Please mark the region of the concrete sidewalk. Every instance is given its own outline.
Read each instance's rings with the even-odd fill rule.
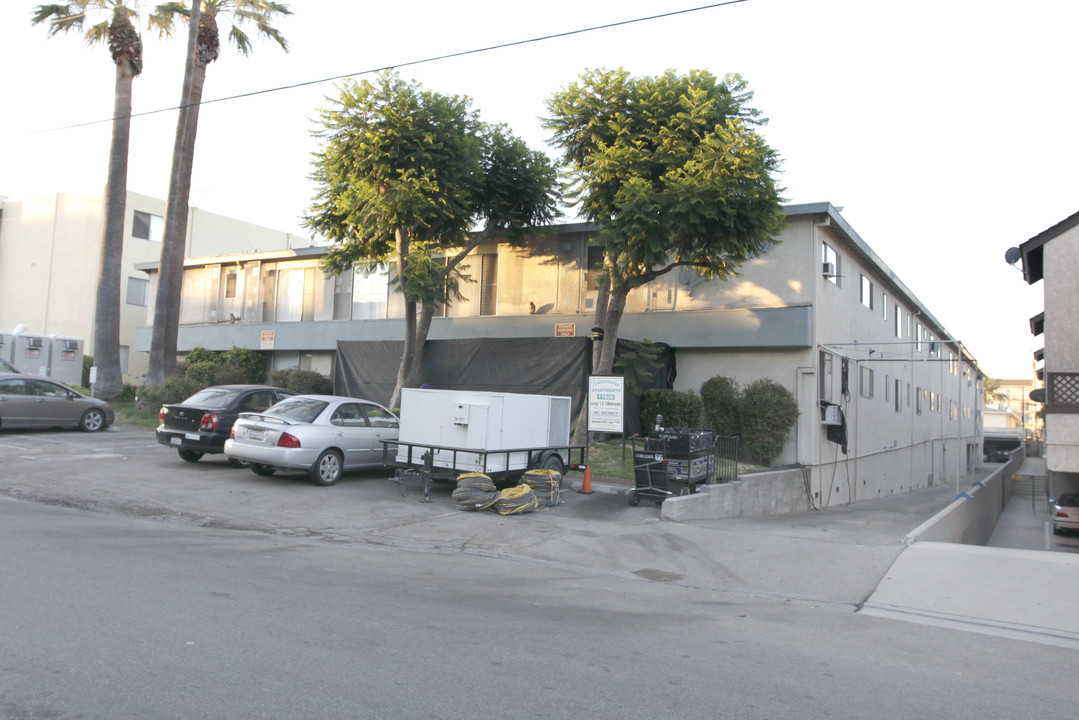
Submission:
[[[1045,551],[996,548],[920,541],[906,549],[895,562],[861,611],[866,614],[1040,642],[1079,649],[1079,615],[1075,610],[1075,598],[1079,596],[1079,556]]]
[[[1079,544],[1074,538],[1052,536],[1049,511],[1042,483],[1036,493],[1018,487],[1006,505],[986,546],[917,541],[900,555],[861,610],[864,614],[1023,639],[1079,649],[1079,615],[1075,611],[1075,600],[1079,593]],[[1045,478],[1045,459],[1028,457],[1015,475],[1038,479]]]

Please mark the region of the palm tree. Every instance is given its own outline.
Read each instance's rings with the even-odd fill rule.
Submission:
[[[113,123],[109,167],[104,207],[105,215],[95,307],[95,323],[93,337],[93,353],[98,372],[95,390],[106,399],[117,397],[122,389],[122,375],[119,344],[123,241],[133,80],[142,70],[142,40],[131,20],[136,11],[126,5],[125,0],[72,0],[66,4],[38,5],[32,16],[32,24],[48,23],[48,37],[71,30],[82,31],[89,15],[96,11],[106,14],[102,20],[85,30],[87,44],[107,43],[116,67]]]
[[[182,277],[195,139],[206,68],[220,55],[220,40],[217,22],[219,16],[229,19],[231,26],[228,37],[245,57],[252,48],[251,40],[240,26],[249,23],[254,25],[259,35],[271,39],[287,52],[287,41],[270,23],[278,17],[292,14],[287,5],[265,0],[200,0],[193,0],[190,10],[178,1],[158,5],[149,22],[163,35],[171,35],[174,25],[182,18],[189,23],[188,61],[175,144],[152,330],[150,360],[147,382],[157,384],[175,370]]]

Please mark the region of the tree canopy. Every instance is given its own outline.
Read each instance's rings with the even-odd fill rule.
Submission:
[[[528,232],[551,222],[557,215],[557,172],[544,153],[531,150],[505,126],[483,124],[468,98],[432,92],[391,72],[380,75],[375,81],[348,81],[320,114],[321,128],[314,133],[323,143],[313,162],[317,190],[305,224],[335,243],[324,260],[324,270],[335,275],[348,270],[355,264],[397,265],[393,283],[405,298],[406,318],[405,351],[393,400],[403,386],[415,384],[420,355],[436,305],[457,299],[459,283],[468,279],[461,261],[482,242],[503,235],[513,244],[524,244]]]
[[[779,168],[779,157],[755,129],[767,121],[746,104],[753,98],[744,80],[735,74],[721,79],[706,71],[694,70],[683,76],[670,71],[656,77],[632,78],[626,70],[590,70],[548,100],[545,127],[553,132],[551,143],[562,150],[570,189],[568,196],[579,208],[584,217],[603,228],[598,242],[605,245],[603,287],[595,321],[606,333],[595,363],[595,372],[611,372],[618,326],[628,292],[677,267],[692,266],[706,277],[723,279],[736,274],[741,263],[764,252],[785,221],[773,175]]]

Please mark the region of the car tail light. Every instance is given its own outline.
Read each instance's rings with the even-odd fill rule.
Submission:
[[[1056,513],[1056,517],[1061,518],[1069,518],[1068,513],[1062,510],[1058,509]]]
[[[230,431],[229,438],[231,439],[235,439],[235,426],[233,426]]]
[[[299,439],[287,433],[282,433],[277,443],[277,447],[300,448],[301,446]]]
[[[165,419],[167,412],[166,408],[162,407],[159,411],[159,424],[165,424]]]
[[[220,416],[216,413],[206,413],[202,418],[200,424],[199,429],[203,431],[211,431],[217,429],[220,421]]]

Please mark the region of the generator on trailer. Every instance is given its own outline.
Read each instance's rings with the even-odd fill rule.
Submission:
[[[424,474],[427,495],[427,479],[454,479],[461,473],[484,473],[499,481],[512,480],[533,469],[548,469],[563,475],[567,468],[584,466],[584,446],[570,446],[572,412],[570,397],[459,390],[419,389],[402,389],[399,438],[394,441],[385,441],[386,462],[397,467],[399,480],[408,474]]]

